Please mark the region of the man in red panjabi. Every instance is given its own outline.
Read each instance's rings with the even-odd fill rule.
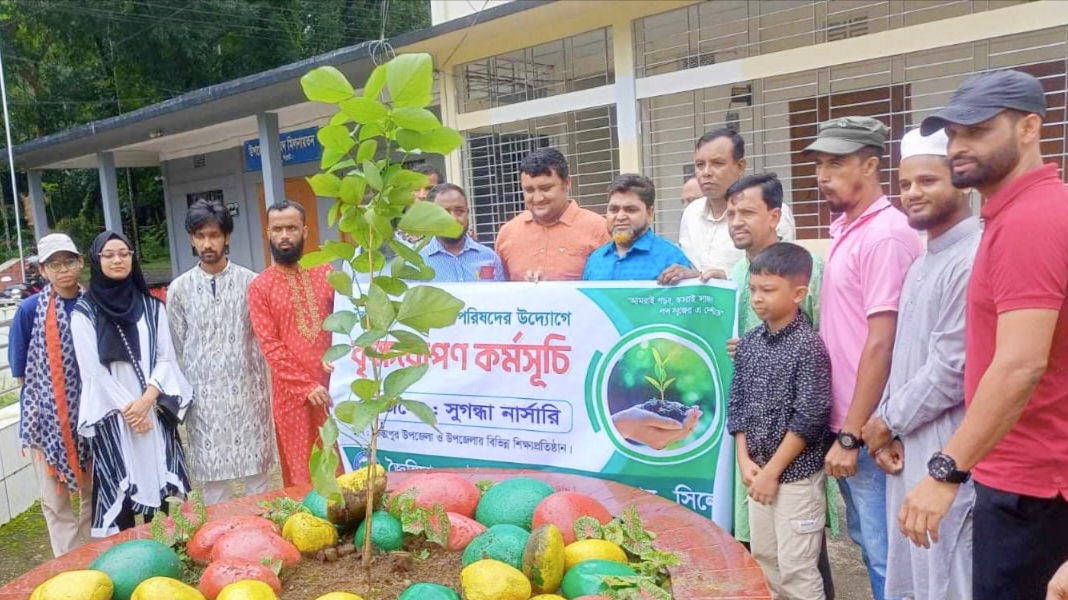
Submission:
[[[305,209],[299,204],[286,199],[267,208],[269,245],[275,263],[254,279],[249,288],[250,315],[254,332],[270,369],[273,400],[273,411],[283,482],[286,487],[311,482],[309,463],[311,451],[318,439],[318,428],[328,419],[331,400],[328,389],[331,366],[323,362],[322,357],[331,344],[331,334],[322,328],[323,321],[333,310],[334,293],[327,280],[329,265],[304,270],[300,265],[307,233]]]

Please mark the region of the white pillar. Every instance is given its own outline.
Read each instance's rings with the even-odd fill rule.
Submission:
[[[43,172],[39,170],[29,170],[27,174],[35,238],[39,240],[50,232],[47,216],[46,207],[46,200],[43,189],[42,180]]]
[[[641,173],[641,151],[640,128],[635,82],[636,76],[636,68],[633,35],[633,23],[629,20],[621,20],[613,23],[612,35],[615,76],[617,131],[619,150],[619,170],[624,173]]]
[[[98,172],[100,181],[103,209],[106,229],[120,233],[124,232],[120,210],[114,156],[112,152],[97,152]]]
[[[456,81],[453,75],[453,65],[440,65],[438,82],[441,116],[443,124],[454,129],[458,129],[457,120],[457,107],[458,101]],[[446,180],[452,183],[466,187],[471,183],[464,180],[462,153],[460,148],[445,156]],[[465,135],[462,131],[460,135]]]
[[[265,202],[267,207],[285,199],[285,192],[278,116],[275,112],[257,113],[257,118]]]

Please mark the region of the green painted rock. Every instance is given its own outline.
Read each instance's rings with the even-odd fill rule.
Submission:
[[[554,493],[553,487],[544,482],[533,478],[518,477],[505,480],[493,486],[482,496],[476,511],[476,520],[488,527],[503,523],[515,525],[529,531],[531,531],[534,512],[541,501]]]
[[[327,501],[321,494],[313,489],[302,499],[302,505],[310,511],[313,515],[322,519],[328,520]]]
[[[371,536],[373,546],[383,551],[396,551],[402,549],[404,535],[401,521],[385,511],[375,511],[372,515],[372,532]],[[362,521],[355,533],[354,544],[361,549],[366,536],[366,523]]]
[[[153,540],[141,539],[120,543],[109,549],[94,560],[88,568],[106,573],[114,584],[113,600],[130,600],[134,591],[141,582],[153,577],[167,577],[180,580],[182,572],[180,560],[174,550],[163,544]]]
[[[595,596],[608,590],[603,578],[610,576],[623,577],[638,575],[635,571],[626,565],[614,561],[594,559],[579,563],[567,571],[562,581],[561,592],[567,599],[574,599],[583,596]]]
[[[505,523],[491,526],[484,532],[475,537],[466,548],[462,556],[462,565],[466,566],[479,560],[490,559],[499,561],[521,570],[523,565],[523,556],[530,534],[522,528],[515,525]]]
[[[437,584],[431,583],[415,583],[407,588],[399,597],[398,600],[460,600],[459,594],[450,588]]]

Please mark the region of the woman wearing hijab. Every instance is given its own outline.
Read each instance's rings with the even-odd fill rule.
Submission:
[[[163,400],[180,415],[188,408],[193,392],[179,369],[163,304],[150,295],[141,269],[127,237],[107,230],[95,239],[88,254],[91,270],[90,286],[74,310],[71,326],[82,384],[79,434],[90,440],[94,478],[92,536],[103,537],[134,526],[135,513],[150,521],[157,510],[164,509],[166,496],[183,496],[191,489],[186,471],[185,458],[178,435],[176,416],[163,410],[158,402]]]

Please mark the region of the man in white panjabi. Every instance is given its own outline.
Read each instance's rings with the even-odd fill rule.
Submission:
[[[898,529],[898,514],[906,494],[928,474],[928,460],[945,446],[964,419],[965,309],[966,292],[981,237],[981,226],[972,214],[967,191],[953,187],[947,150],[948,139],[943,130],[923,138],[918,128],[903,135],[898,175],[902,206],[912,228],[928,233],[927,250],[910,266],[903,285],[890,373],[881,402],[861,433],[878,465],[888,473],[886,480],[888,548],[885,596],[926,600],[972,600],[972,512],[976,494],[972,482],[963,482],[951,509],[940,524],[941,538],[929,548],[916,547]]]
[[[189,208],[185,225],[191,242],[200,259],[199,264],[178,277],[168,289],[168,314],[178,361],[194,389],[194,402],[186,423],[190,442],[190,474],[192,479],[202,483],[205,504],[214,504],[228,500],[234,480],[243,480],[245,492],[250,495],[267,491],[273,458],[271,407],[266,364],[253,332],[249,314],[248,289],[256,274],[230,261],[225,254],[234,225],[228,210],[221,202],[199,200]]]

